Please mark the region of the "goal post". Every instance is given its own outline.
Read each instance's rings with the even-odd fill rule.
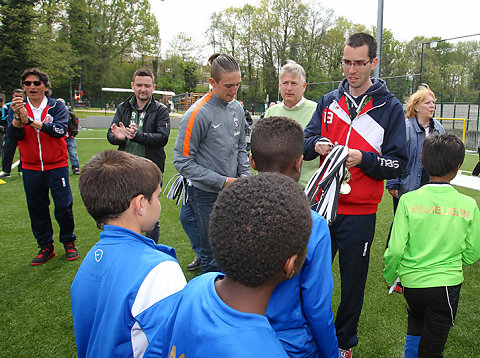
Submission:
[[[438,118],[436,117],[435,119],[439,120],[442,124],[445,129],[446,132],[454,132],[455,127],[454,125],[454,121],[459,121],[463,122],[462,138],[462,142],[465,143],[466,128],[467,120],[466,118]]]

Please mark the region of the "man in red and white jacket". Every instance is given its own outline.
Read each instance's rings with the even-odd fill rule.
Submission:
[[[52,196],[55,207],[55,216],[60,228],[59,240],[63,243],[66,253],[66,259],[70,261],[78,258],[78,252],[75,245],[74,222],[72,207],[73,201],[68,175],[68,156],[65,138],[68,120],[68,113],[64,104],[52,98],[47,97],[50,93],[50,82],[47,74],[35,68],[24,70],[21,79],[26,96],[26,100],[19,97],[13,99],[9,115],[11,124],[8,128],[8,134],[17,141],[22,159],[24,185],[33,234],[37,240],[40,250],[37,256],[32,260],[31,265],[39,265],[44,263],[55,256],[53,241],[53,230],[49,210],[49,190]]]
[[[322,161],[332,148],[318,141],[322,138],[328,138],[332,143],[347,146],[349,153],[346,164],[350,171],[352,177],[349,183],[351,190],[349,194],[340,195],[338,201],[338,215],[330,227],[332,243],[332,260],[338,250],[341,276],[341,301],[336,317],[335,323],[338,341],[342,357],[351,357],[351,348],[358,344],[357,327],[363,303],[364,289],[368,271],[370,248],[373,241],[377,208],[384,190],[384,180],[400,176],[407,163],[405,124],[405,117],[401,103],[388,90],[384,81],[369,76],[378,63],[376,56],[377,43],[373,37],[364,33],[358,33],[349,37],[345,43],[342,64],[346,78],[340,84],[338,89],[323,96],[319,102],[310,122],[305,129],[304,160],[311,160],[320,156]]]

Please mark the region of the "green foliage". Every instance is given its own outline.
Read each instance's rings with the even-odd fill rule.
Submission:
[[[71,43],[72,47],[79,57],[81,70],[79,78],[87,95],[92,96],[100,96],[100,87],[109,86],[109,82],[115,78],[117,71],[114,65],[118,59],[127,60],[135,59],[145,56],[149,58],[149,65],[158,52],[159,40],[158,26],[154,16],[150,10],[150,4],[148,0],[112,0],[108,1],[98,0],[71,0],[67,12],[69,16],[69,24],[72,29],[71,36]]]
[[[177,94],[187,92],[196,92],[197,84],[201,76],[201,68],[197,63],[191,60],[184,60],[180,55],[170,55],[165,60],[161,60],[159,66],[159,73],[157,83],[157,89],[173,91]]]
[[[37,20],[38,26],[34,26],[32,35],[34,39],[31,44],[29,50],[30,57],[37,67],[45,72],[49,75],[52,86],[53,97],[66,97],[69,92],[69,82],[78,61],[77,57],[70,46],[67,19],[64,9],[66,3],[61,1],[56,2],[47,0],[37,1],[34,8],[38,16]]]
[[[276,98],[278,91],[278,69],[289,59],[295,60],[305,68],[309,85],[305,94],[306,98],[318,99],[327,92],[338,86],[338,81],[345,78],[340,64],[343,53],[343,45],[346,38],[356,32],[363,31],[375,36],[375,27],[368,29],[363,25],[356,24],[343,17],[336,18],[332,10],[323,7],[317,2],[307,4],[302,0],[262,0],[257,6],[231,7],[223,11],[212,13],[207,33],[209,41],[215,51],[226,52],[236,57],[242,67],[243,83],[242,96],[247,102],[258,101],[262,102],[268,93],[269,98]],[[423,82],[428,84],[438,94],[442,93],[445,101],[460,101],[471,96],[472,91],[478,91],[480,87],[478,79],[480,58],[478,41],[453,43],[440,41],[436,48],[424,44]],[[403,42],[396,39],[390,30],[384,28],[381,77],[387,80],[388,87],[401,101],[409,97],[419,84],[419,79],[422,43],[441,39],[419,37]]]
[[[36,15],[32,7],[36,0],[9,0],[3,1],[0,7],[0,90],[3,90],[9,94],[15,88],[19,88],[20,76],[24,69],[35,64],[32,59],[29,46],[32,41],[32,25],[36,20]]]
[[[78,90],[80,83],[87,98],[118,99],[118,94],[101,94],[101,87],[128,87],[132,72],[139,67],[152,68],[157,77],[157,88],[179,93],[205,90],[209,69],[202,67],[206,59],[199,46],[189,35],[181,32],[172,40],[166,56],[160,58],[160,40],[157,22],[151,11],[149,0],[3,0],[4,5],[0,8],[0,78],[1,90],[8,92],[18,85],[18,76],[28,66],[36,66],[50,74],[54,96],[69,97],[70,87]],[[239,62],[242,74],[242,86],[238,96],[247,103],[264,103],[267,97],[274,100],[278,98],[278,70],[289,59],[294,59],[306,69],[308,84],[306,98],[317,100],[325,93],[335,88],[344,77],[341,63],[345,38],[356,32],[363,31],[375,35],[375,28],[357,24],[344,17],[336,17],[333,10],[323,7],[321,3],[302,0],[263,0],[254,5],[246,4],[242,7],[231,7],[211,14],[209,28],[202,29],[214,51],[232,54]],[[423,47],[422,82],[426,83],[447,102],[463,102],[477,97],[480,90],[480,47],[478,41],[457,42],[441,41],[434,46],[433,41],[441,38],[419,36],[409,41],[399,41],[389,29],[384,29],[381,75],[387,82],[389,89],[401,100],[405,100],[418,87]]]
[[[192,61],[199,57],[200,48],[196,42],[189,36],[183,32],[179,32],[175,37],[169,44],[170,45],[170,49],[167,54],[167,57],[178,56],[184,61]]]

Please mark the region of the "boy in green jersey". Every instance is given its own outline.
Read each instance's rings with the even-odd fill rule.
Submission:
[[[388,285],[392,285],[398,276],[404,287],[404,295],[408,305],[408,325],[405,346],[405,357],[443,357],[442,353],[451,327],[456,314],[463,275],[462,265],[474,264],[480,257],[480,213],[475,200],[456,191],[449,183],[456,175],[465,155],[464,144],[453,134],[442,134],[425,138],[421,158],[423,166],[430,176],[430,182],[421,188],[403,195],[400,199],[393,226],[391,239],[384,255],[385,263],[384,276]]]

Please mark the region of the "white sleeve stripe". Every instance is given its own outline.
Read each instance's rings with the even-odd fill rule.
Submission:
[[[180,267],[176,261],[168,260],[170,261],[163,261],[153,268],[145,278],[138,291],[134,302],[132,306],[131,312],[134,318],[135,317],[159,301],[181,290],[186,284],[186,280]]]
[[[353,128],[359,133],[362,138],[366,141],[376,150],[378,154],[381,154],[381,147],[383,143],[384,131],[383,127],[376,122],[370,115],[364,114],[353,121]]]
[[[142,358],[144,355],[149,343],[144,331],[143,330],[140,326],[138,322],[134,322],[136,323],[132,326],[131,333],[131,339],[133,355],[134,358]]]
[[[353,121],[353,128],[370,146],[376,150],[378,154],[381,154],[381,149],[383,142],[384,131],[383,127],[379,124],[367,113],[363,114]],[[352,125],[352,121],[348,114],[341,108],[337,102],[333,102],[329,107],[329,110],[333,112],[337,117],[348,125]]]

